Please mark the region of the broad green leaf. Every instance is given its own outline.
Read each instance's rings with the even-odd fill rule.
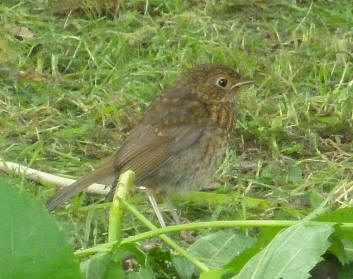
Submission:
[[[215,233],[207,235],[201,238],[191,245],[188,250],[193,256],[198,258],[205,264],[210,268],[218,268],[223,266],[229,262],[235,256],[254,243],[254,239],[248,236],[237,234],[233,232],[227,231],[220,231]]]
[[[128,273],[127,279],[155,279],[155,277],[150,267],[146,266],[148,267],[142,268],[137,272],[133,272],[129,274]]]
[[[238,255],[230,262],[225,266],[228,267],[232,269],[232,270],[235,274],[239,273],[239,272],[249,260],[251,258],[256,254],[260,252],[275,236],[282,228],[274,228],[268,227],[270,228],[263,228],[263,229],[258,236],[256,243],[250,247],[246,249]]]
[[[224,278],[223,275],[230,272],[228,271],[230,270],[222,269],[212,269],[214,270],[205,271],[201,273],[199,279],[222,279]]]
[[[211,269],[220,268],[225,265],[245,249],[253,244],[255,240],[251,237],[238,234],[228,231],[221,231],[204,236],[199,239],[187,249],[188,253],[202,262]],[[193,264],[184,258],[174,257],[173,261],[178,272],[181,278],[190,278],[197,271]]]
[[[193,275],[194,274],[198,272],[198,270],[196,266],[192,264],[186,259],[182,257],[174,257],[173,260],[174,265],[176,270],[178,274],[181,279],[188,279],[192,277]]]
[[[328,222],[342,223],[346,222],[349,223],[353,223],[353,207],[343,207],[345,208],[340,208],[334,211],[326,213],[315,218],[314,220]]]
[[[139,248],[137,243],[129,243],[121,245],[120,245],[113,249],[113,254],[112,259],[117,262],[121,262],[128,257],[129,257],[133,256],[138,263],[143,266],[145,266],[146,265],[147,257],[145,253]]]
[[[105,253],[97,254],[93,256],[87,260],[81,263],[81,270],[84,275],[84,279],[104,279],[127,278],[131,278],[127,276],[134,276],[134,274],[144,274],[142,270],[147,270],[146,261],[146,257],[144,253],[139,249],[135,243],[130,243],[115,247],[111,253]],[[123,261],[129,257],[134,257],[141,266],[142,266],[140,272],[131,272],[129,275],[125,275],[125,272],[123,268]]]
[[[23,279],[45,279],[49,278],[54,279],[62,279],[64,274],[66,279],[74,279],[81,278],[79,266],[73,255],[73,250],[71,246],[68,242],[65,235],[58,226],[53,217],[51,217],[42,204],[33,200],[27,195],[19,190],[4,183],[0,182],[0,278]]]
[[[102,254],[97,254],[91,257],[87,260],[81,263],[81,270],[83,274],[83,279],[98,279],[119,278],[125,278],[124,272],[121,265],[119,265],[112,261],[110,253],[100,253]],[[112,273],[115,276],[109,277]],[[109,269],[109,275],[107,273]]]
[[[309,272],[316,264],[322,260],[321,255],[327,250],[330,245],[328,239],[334,230],[334,224],[326,223],[316,226],[305,226],[304,222],[284,230],[275,237],[268,246],[250,260],[239,273],[236,279],[305,279],[310,277]]]
[[[349,230],[345,229],[341,229],[338,225],[330,239],[332,244],[330,250],[333,254],[337,256],[342,264],[345,264],[353,260],[353,254],[351,248],[353,244],[353,233],[352,229]],[[334,211],[318,216],[313,220],[326,222],[345,223],[353,223],[353,207],[343,207],[345,208],[340,208]]]

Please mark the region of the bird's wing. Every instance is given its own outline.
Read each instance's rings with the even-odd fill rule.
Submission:
[[[134,171],[138,180],[142,179],[157,169],[170,158],[182,150],[186,149],[191,145],[196,142],[203,132],[206,123],[201,123],[199,119],[204,119],[207,113],[207,109],[200,103],[192,99],[181,98],[178,96],[169,96],[156,101],[145,115],[141,123],[135,126],[121,148],[115,155],[114,165],[117,170],[122,171],[130,169]]]
[[[204,129],[201,125],[186,125],[184,124],[180,126],[166,127],[159,129],[148,125],[146,126],[142,125],[133,130],[132,134],[128,138],[124,144],[116,154],[114,164],[117,169],[123,171],[130,169],[134,171],[139,181],[156,170],[172,156],[173,156],[182,150],[186,149],[198,140]]]

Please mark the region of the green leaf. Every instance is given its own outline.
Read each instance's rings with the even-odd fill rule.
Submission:
[[[133,256],[140,265],[145,266],[146,264],[147,258],[145,253],[139,248],[137,243],[125,243],[127,244],[120,245],[113,249],[113,254],[112,259],[117,262],[121,262],[125,259],[129,257]]]
[[[327,238],[334,232],[334,224],[325,223],[317,226],[305,226],[304,222],[284,230],[276,236],[266,248],[256,255],[246,264],[237,277],[237,279],[302,279],[309,278],[309,272],[316,264],[322,260],[321,255],[327,250],[330,245]]]
[[[340,262],[343,264],[347,263],[353,260],[353,254],[351,248],[353,244],[353,237],[352,230],[341,229],[338,225],[330,239],[332,244],[330,251],[339,258]],[[353,207],[344,207],[328,213],[318,216],[313,220],[326,222],[345,223],[353,223]]]
[[[198,271],[195,265],[191,264],[187,259],[179,257],[173,257],[173,261],[175,268],[181,279],[188,279],[192,277],[193,275],[194,274],[198,272]]]
[[[129,274],[128,273],[127,279],[155,279],[153,272],[150,267],[146,266],[148,267],[142,268],[137,272],[133,272]],[[116,276],[115,278],[117,278]]]
[[[202,262],[211,269],[221,268],[234,258],[235,256],[254,243],[254,239],[248,236],[238,234],[228,231],[221,231],[204,236],[199,239],[187,249],[188,253]],[[178,257],[174,257],[173,260],[178,273],[181,278],[190,278],[197,271],[193,264],[183,258]]]
[[[82,277],[85,279],[97,279],[120,278],[125,278],[125,275],[121,265],[119,265],[112,261],[110,253],[100,253],[102,254],[97,254],[93,256],[87,260],[81,263],[81,270],[84,276]]]
[[[345,208],[340,208],[336,210],[319,216],[314,219],[314,220],[318,221],[329,222],[342,223],[346,222],[349,223],[353,223],[353,207],[343,207]]]
[[[205,271],[201,273],[199,279],[224,279],[224,275],[230,272],[228,271],[230,270],[222,269],[212,269],[214,270]],[[228,277],[231,278],[231,277],[232,276]]]
[[[251,258],[256,254],[260,252],[275,236],[282,228],[274,228],[268,227],[270,228],[265,228],[261,231],[255,244],[245,250],[238,255],[230,262],[225,266],[228,267],[232,269],[232,270],[235,274],[239,273],[239,272],[249,260]]]
[[[146,257],[144,253],[138,248],[136,243],[128,243],[116,247],[109,253],[104,253],[98,254],[93,256],[87,260],[81,263],[81,270],[84,275],[84,279],[104,279],[127,278],[131,278],[128,276],[139,276],[139,274],[146,274],[147,271],[151,273],[146,264]],[[132,272],[126,276],[123,267],[123,261],[129,257],[133,257],[142,266],[139,272]],[[138,277],[130,277],[133,278],[140,278]]]
[[[33,200],[27,195],[19,190],[0,181],[0,249],[1,253],[0,258],[0,278],[21,278],[28,279],[32,278],[39,279],[44,278],[59,279],[63,278],[63,273],[67,279],[74,279],[81,278],[79,266],[73,255],[73,250],[71,246],[53,218],[48,213],[42,204]]]

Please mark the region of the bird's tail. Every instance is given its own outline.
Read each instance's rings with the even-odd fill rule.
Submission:
[[[79,193],[92,184],[102,180],[107,177],[113,175],[115,170],[113,165],[113,161],[114,160],[110,159],[106,161],[99,167],[92,172],[85,176],[68,186],[63,188],[47,201],[46,206],[49,211],[53,210],[61,204],[63,203],[73,196]]]

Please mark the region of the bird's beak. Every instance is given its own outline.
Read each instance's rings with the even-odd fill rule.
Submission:
[[[254,83],[254,80],[243,80],[239,82],[232,86],[231,89],[242,86],[247,84],[251,84]]]

